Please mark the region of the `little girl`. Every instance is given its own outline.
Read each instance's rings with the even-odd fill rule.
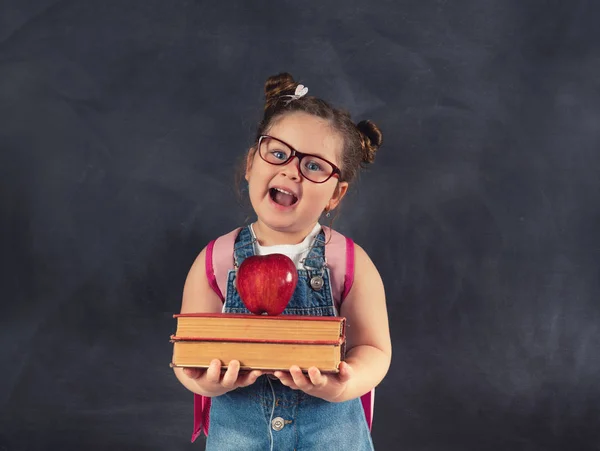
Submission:
[[[347,353],[336,374],[323,374],[314,366],[304,374],[298,366],[268,374],[259,370],[241,371],[239,361],[228,362],[226,371],[221,371],[221,362],[216,358],[207,369],[173,368],[179,381],[195,395],[196,406],[204,406],[204,412],[195,412],[200,417],[210,412],[203,430],[208,431],[206,449],[222,451],[308,450],[325,451],[373,449],[367,405],[360,400],[382,381],[390,366],[391,348],[384,289],[379,273],[363,249],[332,229],[319,224],[320,215],[328,216],[340,203],[361,165],[373,162],[375,153],[382,141],[382,134],[370,120],[354,124],[347,113],[333,108],[323,100],[307,95],[307,88],[296,83],[290,74],[284,73],[269,78],[265,85],[266,100],[263,119],[259,126],[256,140],[247,153],[245,173],[251,203],[256,215],[256,222],[218,238],[203,249],[191,267],[184,287],[181,313],[207,312],[248,313],[235,288],[234,258],[239,265],[248,255],[282,253],[288,255],[298,267],[299,280],[294,294],[283,314],[343,316],[347,321]]]

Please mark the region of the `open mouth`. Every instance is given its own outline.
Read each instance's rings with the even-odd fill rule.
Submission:
[[[292,193],[279,188],[269,188],[269,194],[272,200],[279,205],[288,207],[294,205],[299,199]]]

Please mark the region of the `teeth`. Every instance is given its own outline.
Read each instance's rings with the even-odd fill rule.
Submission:
[[[291,192],[278,188],[273,188],[276,190],[285,194],[291,195],[295,197],[295,194]]]

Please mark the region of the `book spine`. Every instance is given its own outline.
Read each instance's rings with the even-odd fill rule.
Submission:
[[[239,360],[241,369],[281,370],[286,371],[293,365],[298,365],[303,371],[307,371],[310,366],[317,366],[322,372],[339,372],[339,364],[343,359],[345,351],[345,344],[325,346],[320,350],[321,346],[310,346],[302,352],[303,345],[297,345],[290,348],[291,353],[284,349],[286,345],[279,345],[275,348],[249,345],[239,348],[235,345],[224,343],[222,347],[215,343],[205,346],[201,343],[195,344],[178,341],[175,345],[171,367],[192,367],[207,368],[212,360],[216,358],[222,361],[222,365],[225,369],[229,361],[233,359]],[[186,346],[194,346],[186,351]]]
[[[255,343],[300,344],[329,345],[337,345],[342,343],[345,339],[343,336],[336,340],[296,340],[274,339],[260,339],[234,338],[223,338],[201,337],[184,337],[173,335],[169,338],[171,343],[182,341],[201,342],[226,342],[249,343]]]
[[[192,318],[196,317],[205,318],[217,318],[240,319],[244,321],[248,320],[257,321],[277,321],[300,320],[307,321],[330,322],[338,322],[345,319],[344,317],[330,316],[295,315],[277,315],[273,316],[267,315],[245,314],[227,313],[188,313],[186,314],[173,314],[173,318]]]

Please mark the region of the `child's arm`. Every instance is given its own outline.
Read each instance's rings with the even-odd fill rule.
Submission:
[[[352,369],[353,374],[340,398],[335,401],[342,401],[358,397],[368,392],[380,383],[388,371],[392,353],[385,294],[383,283],[379,273],[372,261],[364,250],[355,243],[355,274],[353,286],[341,306],[340,315],[347,318],[347,352],[345,361],[349,364]]]
[[[324,375],[315,367],[309,369],[307,378],[297,366],[291,367],[289,373],[278,371],[274,373],[285,385],[302,390],[314,396],[333,402],[340,402],[356,398],[366,393],[379,384],[388,371],[391,359],[391,346],[384,288],[379,273],[371,260],[363,249],[355,243],[355,276],[353,286],[342,304],[340,315],[347,318],[346,336],[347,340],[347,352],[345,362],[340,363],[340,371],[338,375]]]
[[[262,373],[258,371],[246,372],[239,374],[239,361],[233,361],[229,363],[227,371],[222,375],[220,360],[214,360],[207,369],[173,367],[174,372],[179,381],[189,390],[197,394],[211,397],[220,395],[238,387],[252,384]],[[210,286],[206,276],[205,262],[206,248],[201,251],[194,262],[187,276],[184,286],[181,313],[218,313],[222,311],[222,301]]]

